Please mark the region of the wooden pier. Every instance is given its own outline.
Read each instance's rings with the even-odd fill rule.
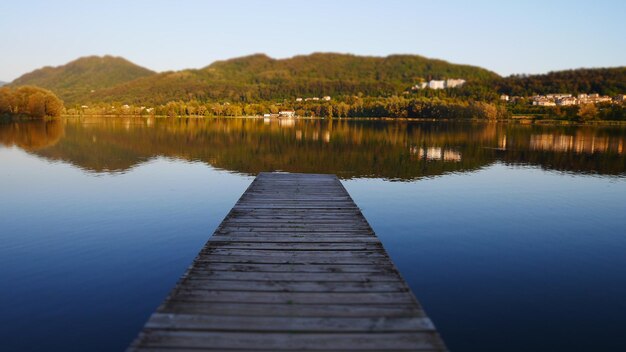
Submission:
[[[282,351],[316,350],[323,351],[445,351],[446,347],[364,217],[335,175],[271,173],[261,173],[255,179],[212,236],[170,294],[151,317],[128,351],[187,351],[210,350]]]

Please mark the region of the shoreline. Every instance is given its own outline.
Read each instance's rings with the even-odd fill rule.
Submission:
[[[533,119],[513,118],[492,120],[472,118],[473,119],[439,118],[407,118],[385,117],[335,117],[331,118],[321,117],[297,117],[293,118],[271,118],[270,121],[291,120],[318,120],[341,121],[345,120],[364,121],[428,122],[469,122],[492,123],[507,123],[523,125],[552,125],[575,126],[608,126],[612,125],[617,126],[626,125],[626,121],[608,120],[576,121],[552,119]],[[167,119],[262,119],[266,119],[262,116],[210,116],[196,115],[172,117],[164,115],[141,115],[129,114],[113,115],[91,114],[85,114],[81,115],[60,115],[61,118],[99,117],[116,118],[144,118]],[[11,121],[32,121],[37,119],[18,119]]]

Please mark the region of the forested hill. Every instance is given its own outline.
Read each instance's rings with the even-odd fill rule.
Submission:
[[[468,81],[464,87],[453,89],[449,92],[425,90],[418,93],[426,97],[444,97],[448,95],[462,99],[496,101],[499,94],[527,96],[537,94],[560,93],[599,93],[605,95],[625,94],[626,90],[626,67],[612,68],[568,70],[539,75],[501,77],[490,71],[479,67],[455,64],[416,55],[393,55],[385,57],[358,56],[349,54],[316,53],[284,59],[275,59],[259,54],[215,62],[203,68],[156,73],[118,57],[84,57],[59,67],[45,67],[20,77],[9,85],[33,85],[53,90],[68,106],[105,102],[140,105],[164,104],[171,101],[185,101],[247,103],[274,101],[285,99],[330,96],[336,98],[361,94],[365,96],[384,97],[403,94],[418,82],[434,79],[462,78]]]
[[[26,74],[11,82],[11,86],[32,85],[37,86],[51,90],[67,103],[79,103],[88,99],[90,95],[102,89],[109,88],[119,84],[155,74],[155,72],[139,66],[123,58],[110,56],[91,56],[78,59],[58,67],[45,67]]]
[[[206,67],[201,71],[215,78],[234,79],[240,82],[251,83],[260,83],[269,81],[308,80],[318,80],[372,82],[381,81],[404,85],[411,85],[420,79],[433,79],[456,78],[462,77],[470,79],[492,79],[498,76],[494,73],[481,68],[467,65],[452,64],[442,60],[431,59],[416,55],[392,55],[385,57],[357,56],[348,54],[326,53],[315,53],[310,55],[302,55],[284,59],[273,59],[263,54],[259,54],[223,61],[218,61]]]
[[[580,69],[551,72],[546,74],[536,75],[513,75],[500,80],[497,88],[500,93],[511,95],[524,96],[529,96],[537,94],[564,93],[569,93],[573,94],[582,93],[597,93],[604,95],[612,96],[626,93],[626,67],[618,67],[614,68]]]
[[[163,103],[173,100],[183,100],[251,102],[279,99],[291,99],[298,97],[354,95],[360,93],[370,96],[384,96],[401,93],[421,80],[452,78],[463,78],[469,81],[483,81],[500,78],[496,74],[482,68],[464,65],[458,65],[414,55],[396,55],[385,57],[367,57],[344,54],[316,53],[311,55],[297,56],[286,59],[274,59],[262,54],[258,54],[214,63],[202,69],[168,72],[136,80],[99,92],[94,98],[101,101],[126,101],[132,103]]]
[[[471,82],[498,79],[498,75],[482,68],[464,65],[459,65],[415,55],[394,55],[386,57],[369,57],[344,54],[317,53],[284,59],[273,59],[263,54],[259,54],[216,62],[204,68],[155,74],[122,59],[107,57],[92,57],[80,59],[61,67],[41,69],[21,77],[11,84],[28,84],[40,86],[53,90],[70,105],[90,102],[163,103],[174,100],[227,101],[253,101],[327,95],[334,96],[360,94],[376,96],[398,94],[421,80],[453,78],[463,78]]]

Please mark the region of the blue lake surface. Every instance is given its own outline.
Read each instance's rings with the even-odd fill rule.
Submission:
[[[289,122],[235,119],[183,120],[124,118],[82,118],[57,121],[0,124],[0,338],[2,351],[120,351],[125,349],[259,171],[336,173],[365,215],[452,351],[571,351],[626,350],[626,162],[626,127],[531,126],[467,123],[346,121],[301,121]]]

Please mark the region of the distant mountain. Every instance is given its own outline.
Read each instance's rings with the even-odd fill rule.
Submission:
[[[52,90],[69,105],[103,102],[120,102],[130,104],[164,104],[170,101],[188,100],[209,101],[251,102],[312,97],[329,95],[333,97],[362,94],[366,96],[388,96],[401,94],[418,82],[434,79],[462,78],[468,81],[462,90],[451,90],[450,96],[478,100],[497,100],[497,94],[524,95],[555,93],[596,93],[612,95],[626,93],[626,67],[594,69],[582,69],[554,72],[541,75],[517,75],[503,77],[480,67],[461,65],[415,55],[392,55],[385,57],[360,56],[348,54],[326,53],[315,53],[284,59],[274,59],[262,54],[258,54],[215,62],[203,68],[157,73],[136,65],[122,58],[109,56],[81,58],[59,67],[46,67],[24,75],[10,85],[35,85]],[[445,92],[424,91],[419,94],[427,96],[446,96]]]
[[[102,89],[109,88],[119,84],[155,74],[155,72],[134,64],[123,58],[110,56],[91,56],[78,59],[58,67],[45,67],[24,75],[11,82],[12,86],[23,85],[34,85],[51,90],[68,104],[79,103],[85,100],[92,94]]]
[[[441,60],[430,59],[415,55],[394,55],[386,57],[371,57],[330,53],[315,53],[284,59],[273,59],[263,54],[259,54],[216,62],[202,69],[163,73],[131,81],[96,93],[92,98],[101,101],[125,101],[131,103],[163,103],[173,100],[185,100],[196,99],[202,101],[214,100],[249,101],[284,99],[292,99],[296,97],[354,95],[360,93],[373,96],[399,94],[421,80],[452,78],[463,78],[471,82],[498,79],[499,75],[481,68],[472,66],[452,64]]]
[[[625,67],[568,70],[552,72],[546,74],[534,75],[512,75],[501,80],[497,86],[498,91],[505,94],[523,96],[528,96],[538,94],[561,93],[569,93],[573,94],[582,93],[597,93],[611,96],[619,94],[626,94],[626,65]]]
[[[273,59],[263,54],[259,54],[216,62],[204,68],[156,74],[120,58],[108,57],[89,57],[80,59],[56,68],[47,67],[22,76],[14,81],[13,85],[32,84],[52,90],[69,104],[108,101],[117,101],[129,103],[163,103],[173,100],[209,100],[252,101],[287,98],[292,99],[297,96],[349,95],[361,93],[365,95],[382,95],[399,94],[420,80],[452,78],[464,78],[471,82],[498,79],[498,75],[482,68],[465,65],[459,65],[415,55],[394,55],[386,57],[373,57],[328,53],[316,53],[284,59]]]
[[[0,87],[5,85],[9,83],[8,82],[0,81]]]

